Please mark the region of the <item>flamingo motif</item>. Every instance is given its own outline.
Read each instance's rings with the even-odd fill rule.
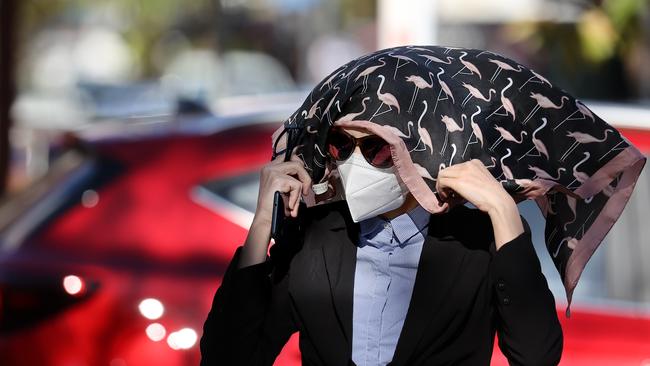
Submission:
[[[500,133],[501,137],[498,138],[489,149],[490,151],[494,151],[494,150],[503,140],[507,140],[513,142],[517,144],[521,144],[523,141],[523,136],[528,134],[527,133],[526,131],[521,131],[520,134],[520,140],[518,140],[507,130],[502,127],[495,125],[494,128]]]
[[[472,75],[477,74],[480,80],[481,78],[481,74],[478,68],[472,63],[468,61],[467,61],[463,59],[468,55],[465,51],[461,52],[462,56],[459,59],[463,65],[463,67],[455,74],[451,77],[454,78],[457,74]],[[469,73],[462,73],[465,69],[469,70]]]
[[[453,143],[449,144],[452,146],[452,152],[448,165],[447,165],[444,163],[440,163],[439,166],[438,174],[439,174],[441,170],[447,168],[445,167],[451,166],[457,150],[456,145]]]
[[[532,141],[534,146],[523,155],[516,160],[520,160],[526,156],[538,156],[545,155],[546,159],[549,160],[549,154],[547,149],[545,145],[541,140],[537,139],[536,135],[539,131],[545,127],[547,123],[547,119],[544,117],[542,120],[542,124],[536,129],[534,131],[532,135]],[[530,155],[530,153],[533,149],[537,149],[538,153],[537,155]]]
[[[319,162],[317,158],[318,157],[315,153],[312,160],[315,165],[321,168],[325,168],[325,165]],[[318,145],[319,144],[314,143],[314,148],[322,158],[327,158],[327,156],[323,153]]]
[[[475,56],[477,58],[483,55],[484,54],[491,54],[495,56],[502,57],[504,57],[503,56],[497,53],[491,51],[485,50],[483,50]]]
[[[366,110],[366,102],[370,100],[372,98],[368,97],[364,97],[362,101],[362,110],[359,112],[355,112],[349,113],[341,117],[334,122],[334,124],[336,124],[340,122],[346,122],[354,120],[357,116],[364,114]]]
[[[476,98],[484,100],[482,101],[490,102],[492,97],[493,92],[495,95],[496,93],[495,89],[489,89],[488,95],[490,96],[486,97],[482,94],[480,90],[473,86],[469,84],[463,82],[463,87],[465,87],[469,91],[467,96],[465,98],[461,104],[462,107],[464,107],[468,101],[469,102],[472,98]]]
[[[426,150],[426,147],[430,147],[431,153],[429,154],[433,154],[433,148],[431,138],[429,132],[425,128],[421,126],[421,122],[427,110],[428,106],[427,101],[421,101],[424,105],[424,109],[418,121],[418,133],[420,137],[415,147],[408,152],[415,151],[422,151],[421,149],[417,149],[421,142],[424,143],[425,147],[423,150]]]
[[[511,113],[513,122],[514,122],[515,118],[515,110],[513,105],[509,98],[505,97],[504,93],[508,89],[514,84],[512,78],[507,78],[508,84],[502,89],[500,94],[501,96],[501,103],[502,105],[498,108],[486,118],[486,120],[493,115],[505,116],[506,117]],[[505,111],[505,113],[499,113],[498,111],[502,109],[502,107]]]
[[[474,122],[474,117],[482,112],[480,106],[475,106],[477,107],[477,111],[473,114],[472,115],[470,119],[470,125],[472,129],[472,133],[469,138],[465,148],[461,156],[464,157],[464,155],[469,145],[472,144],[480,142],[481,147],[483,147],[483,137],[482,132],[478,124]],[[472,137],[476,138],[473,143],[472,141]]]
[[[520,65],[518,65],[517,69],[513,68],[512,66],[505,62],[498,60],[490,58],[488,58],[489,62],[491,62],[497,65],[497,68],[491,78],[490,81],[492,83],[494,82],[502,70],[506,70],[516,72],[521,72],[524,68]]]
[[[326,114],[328,117],[329,124],[332,125],[330,109],[334,103],[340,91],[340,87],[339,86],[335,86],[332,88],[336,90],[336,92],[326,107],[321,116],[321,118],[325,116]]]
[[[562,109],[564,106],[564,101],[570,99],[566,96],[564,94],[561,98],[561,105],[556,105],[545,96],[541,94],[531,92],[530,97],[536,100],[537,104],[522,123],[524,126],[540,108],[549,109]]]
[[[571,196],[567,196],[567,202],[569,207],[572,212],[573,216],[573,220],[566,222],[563,226],[565,231],[567,230],[567,226],[572,223],[575,222],[576,218],[576,208],[577,202],[576,198]]]
[[[400,107],[398,102],[396,98],[393,94],[389,93],[381,93],[381,90],[385,81],[385,77],[382,75],[377,75],[381,80],[378,88],[376,93],[379,100],[382,102],[379,107],[373,115],[369,120],[369,121],[376,116],[384,114],[389,112],[393,110],[392,107],[396,107],[399,115],[400,111]],[[379,113],[379,111],[385,103],[389,108],[386,112]]]
[[[578,242],[578,238],[577,240],[576,238],[571,236],[566,236],[568,237],[563,238],[558,245],[558,246],[553,254],[552,252],[553,258],[556,258],[563,244],[566,242],[568,247],[571,249],[574,249]]]
[[[433,73],[429,71],[430,83],[427,83],[421,76],[415,75],[407,76],[406,81],[414,84],[414,89],[410,105],[407,113],[411,113],[414,106],[417,95],[420,89],[433,88]]]
[[[441,89],[436,100],[436,103],[433,110],[433,112],[434,116],[439,102],[439,101],[448,100],[446,99],[451,98],[453,103],[455,104],[455,100],[451,91],[451,90],[445,81],[441,80],[440,75],[444,74],[445,70],[440,67],[439,70],[441,71],[436,74],[436,76],[439,84],[441,88]],[[446,97],[442,98],[441,97],[441,96],[444,91]]]
[[[464,118],[462,121],[462,126],[459,126],[456,121],[452,118],[446,115],[441,116],[441,121],[445,124],[446,130],[445,138],[442,149],[441,148],[440,154],[443,155],[446,148],[449,133],[452,132],[463,131],[464,129]],[[464,113],[463,116],[465,116]]]
[[[513,173],[512,172],[509,167],[504,164],[503,161],[507,158],[512,155],[511,149],[507,148],[507,154],[503,155],[500,159],[500,165],[502,170],[502,174],[497,177],[497,179],[501,177],[503,175],[508,179],[514,179]]]
[[[445,47],[445,49],[444,54],[448,54],[449,52],[453,50],[457,50],[461,48],[459,47],[454,47],[449,46]]]
[[[574,132],[568,131],[566,136],[574,138],[574,142],[561,157],[559,161],[564,161],[575,149],[580,144],[590,143],[597,142],[604,142],[607,138],[608,133],[612,133],[615,132],[611,129],[606,129],[604,132],[604,136],[601,140],[591,135],[585,133],[579,132]]]
[[[517,89],[520,91],[529,82],[540,84],[548,84],[552,88],[552,84],[545,78],[541,75],[537,73],[533,70],[530,70],[533,75]]]
[[[342,76],[340,77],[345,77],[345,73],[340,73],[344,70],[348,67],[348,65],[344,65],[340,70],[330,76],[321,86],[319,90],[322,91],[322,90],[326,85],[330,87],[331,89],[331,84],[334,79],[340,74]]]
[[[451,166],[453,162],[453,160],[456,154],[457,150],[456,144],[452,143],[450,144],[452,148],[452,153],[449,162],[449,166]]]
[[[406,65],[410,62],[415,63],[413,64],[418,65],[416,61],[415,61],[411,58],[407,56],[401,55],[393,55],[392,52],[387,55],[391,57],[398,59],[397,60],[394,73],[393,80],[395,80],[396,74],[398,69]],[[400,65],[400,61],[405,61],[404,64]]]
[[[425,66],[427,66],[432,62],[440,63],[445,64],[451,64],[452,60],[454,60],[454,58],[449,56],[448,55],[446,59],[447,61],[446,62],[434,56],[422,54],[417,54],[421,57],[425,58],[428,61],[425,61]]]
[[[559,179],[561,175],[561,172],[566,171],[566,169],[562,167],[558,168],[557,171],[557,177],[554,177],[539,167],[528,165],[528,169],[531,170],[536,174],[534,178],[537,177],[544,179],[550,180],[554,180],[554,181]]]
[[[490,165],[486,165],[486,168],[490,169],[496,166],[496,162],[497,162],[496,158],[495,158],[492,156],[490,156],[492,164]]]
[[[584,238],[585,228],[586,224],[595,211],[593,209],[585,220],[584,218],[582,225],[574,232],[573,236],[568,236],[562,239],[558,245],[556,251],[552,254],[554,258],[556,258],[563,243],[566,242],[569,249],[574,250],[579,242],[576,237],[579,233]],[[574,220],[575,222],[575,217]]]
[[[589,159],[590,155],[590,153],[588,152],[584,152],[585,157],[573,166],[573,175],[575,179],[570,183],[567,186],[567,188],[572,188],[569,186],[573,185],[573,183],[577,182],[584,183],[590,176],[584,172],[583,171],[579,171],[577,170],[578,166],[579,166]]]
[[[324,98],[319,98],[310,108],[309,113],[305,110],[303,110],[301,114],[304,119],[307,120],[313,118],[314,116],[318,117],[319,120],[322,120],[322,116],[320,117],[316,116],[316,112],[320,109],[319,104]]]
[[[627,144],[625,140],[620,140],[615,146],[609,150],[598,159],[598,161],[600,161],[608,155],[613,152],[618,151],[625,149],[628,144]]]
[[[378,69],[382,67],[386,66],[386,62],[385,62],[383,57],[379,59],[379,63],[381,63],[381,65],[377,65],[371,66],[365,69],[360,73],[357,76],[354,80],[356,82],[359,78],[363,77],[363,86],[362,93],[366,92],[368,86],[367,82],[369,75],[376,71]]]
[[[595,122],[595,118],[591,111],[581,102],[579,100],[575,100],[575,104],[577,108],[581,113],[583,116],[584,117],[588,116],[593,121],[591,122]]]
[[[561,122],[553,128],[553,132],[554,131],[563,124],[567,121],[574,120],[584,120],[588,117],[595,123],[595,117],[593,114],[584,104],[577,100],[575,100],[575,104],[577,109],[573,112]],[[575,113],[580,113],[582,117],[574,117]]]

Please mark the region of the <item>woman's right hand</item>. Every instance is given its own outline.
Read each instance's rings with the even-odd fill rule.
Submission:
[[[306,195],[311,187],[311,178],[305,169],[301,160],[297,156],[293,155],[290,161],[284,162],[284,155],[280,155],[261,169],[258,200],[255,215],[244,244],[238,266],[240,268],[264,262],[266,258],[269,243],[272,218],[272,210],[275,191],[281,191],[285,207],[285,215],[297,216],[301,194]]]
[[[311,179],[304,167],[302,160],[293,154],[290,161],[285,162],[283,153],[264,166],[261,170],[259,191],[255,219],[262,222],[268,223],[270,228],[272,217],[272,210],[275,191],[281,191],[284,202],[285,215],[295,217],[298,215],[298,211],[301,195],[307,195],[311,186]]]

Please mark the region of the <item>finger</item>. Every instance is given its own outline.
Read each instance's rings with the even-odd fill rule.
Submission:
[[[291,212],[290,206],[289,203],[290,198],[285,194],[283,194],[284,208],[284,216],[290,216]]]
[[[440,174],[439,174],[436,181],[436,192],[437,190],[439,196],[443,202],[447,201],[449,188],[448,183],[449,178]]]
[[[298,210],[300,206],[300,200],[298,199],[294,206],[292,211],[292,215],[293,217],[297,217],[298,213]]]
[[[290,183],[291,187],[291,191],[289,193],[289,201],[288,208],[292,211],[293,211],[299,199],[301,190],[301,185],[293,182]]]
[[[302,191],[303,195],[308,195],[311,187],[312,181],[311,177],[308,173],[304,168],[304,163],[302,159],[296,155],[295,154],[291,156],[291,161],[295,161],[298,162],[303,169],[302,169],[306,174],[309,179],[309,181],[307,182],[303,182],[303,184]]]
[[[443,199],[438,191],[436,191],[438,190],[434,191],[434,195],[435,195],[439,205],[442,206],[444,201],[443,200]]]
[[[446,168],[440,171],[439,174],[445,177],[458,177],[463,176],[469,173],[471,169],[468,169],[468,165],[465,164],[467,163],[459,163],[461,164],[456,164]]]
[[[296,179],[290,176],[286,176],[281,176],[274,180],[272,187],[276,187],[270,190],[273,191],[279,191],[282,193],[283,201],[285,208],[285,213],[287,217],[297,204],[300,198],[302,187],[301,183]]]
[[[300,204],[300,200],[302,189],[301,191],[302,186],[300,184],[296,184],[295,193],[296,191],[296,199],[292,207],[292,215],[293,217],[297,217],[298,213],[298,209]]]
[[[455,188],[457,184],[460,184],[460,181],[452,176],[453,177],[441,176],[439,175],[436,182],[436,189],[440,198],[441,198],[444,203],[458,196],[460,196]]]
[[[277,169],[281,172],[285,174],[292,175],[296,175],[299,181],[303,183],[302,191],[306,194],[308,193],[308,190],[311,186],[312,179],[307,172],[304,167],[302,161],[289,161],[277,166]]]

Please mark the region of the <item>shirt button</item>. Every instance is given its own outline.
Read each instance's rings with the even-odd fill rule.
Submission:
[[[510,303],[510,299],[508,297],[504,297],[502,300],[503,305],[509,305]]]
[[[390,224],[388,223],[384,223],[384,228],[386,229],[390,228]]]
[[[505,285],[503,281],[499,280],[499,282],[497,284],[497,289],[501,291],[504,291],[505,287]]]

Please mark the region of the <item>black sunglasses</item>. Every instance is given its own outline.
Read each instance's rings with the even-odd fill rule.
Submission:
[[[337,161],[343,161],[349,158],[356,146],[359,146],[363,156],[370,165],[379,168],[388,168],[393,166],[393,162],[389,144],[382,138],[376,135],[370,135],[356,138],[340,128],[332,128],[328,134],[327,145],[327,149],[330,156]]]

